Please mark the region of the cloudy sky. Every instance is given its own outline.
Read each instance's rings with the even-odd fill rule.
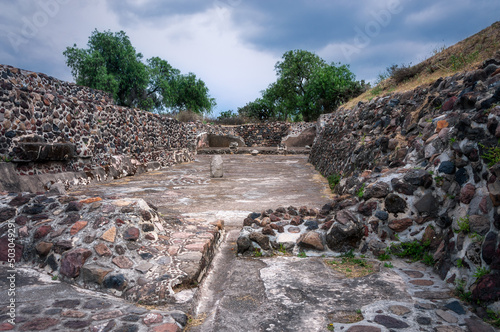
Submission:
[[[417,63],[432,55],[433,50],[453,44],[487,27],[500,18],[500,0],[255,0],[0,0],[0,63],[47,74],[63,80],[73,81],[62,52],[74,43],[83,48],[93,30],[125,31],[136,49],[146,58],[159,56],[184,73],[193,72],[206,83],[218,104],[215,114],[229,109],[234,110],[255,99],[275,78],[274,65],[287,50],[302,49],[314,52],[329,62],[349,63],[358,80],[372,81],[391,64]]]

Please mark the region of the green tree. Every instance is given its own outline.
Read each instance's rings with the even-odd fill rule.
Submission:
[[[357,82],[354,75],[347,65],[335,64],[328,65],[323,59],[313,53],[303,50],[295,50],[284,53],[281,61],[277,62],[275,68],[278,78],[262,93],[262,97],[240,109],[246,116],[251,116],[261,119],[271,119],[297,121],[308,121],[315,120],[320,114],[333,111],[342,103],[355,96],[359,95],[366,88],[363,82]]]
[[[143,109],[150,110],[154,109],[159,112],[165,111],[172,107],[175,103],[177,93],[175,89],[176,80],[180,74],[179,70],[172,67],[167,61],[158,57],[154,57],[147,60],[147,67],[149,79],[148,87],[142,99],[141,105]]]
[[[174,98],[170,106],[174,111],[189,110],[198,113],[211,113],[216,104],[215,99],[209,96],[209,90],[206,85],[202,80],[196,78],[196,74],[191,73],[177,76],[172,88],[175,92]]]
[[[275,70],[278,77],[277,82],[271,85],[268,90],[270,89],[269,94],[275,101],[279,110],[280,115],[284,117],[283,119],[291,118],[301,112],[301,108],[304,103],[303,99],[310,79],[314,72],[326,66],[325,61],[315,54],[304,50],[293,50],[285,53],[282,57],[283,60],[278,62],[275,66]]]
[[[146,66],[141,62],[142,54],[138,54],[123,30],[114,34],[109,31],[101,32],[94,30],[89,38],[88,45],[88,49],[79,49],[76,44],[72,47],[67,47],[63,53],[66,57],[66,63],[70,67],[77,84],[103,90],[112,93],[118,104],[131,107],[139,106],[140,98],[147,86],[148,82],[148,76]]]
[[[76,44],[72,47],[67,47],[63,53],[77,84],[111,92],[117,104],[130,107],[137,107],[147,110],[160,112],[165,111],[177,112],[181,110],[190,110],[197,113],[210,113],[216,104],[215,99],[210,96],[206,84],[193,73],[183,75],[166,61],[158,57],[149,58],[146,64],[142,62],[142,53],[137,53],[126,34],[122,31],[115,33],[109,31],[101,32],[94,30],[89,38],[87,50],[78,48]]]
[[[360,94],[364,91],[365,87],[364,82],[359,82],[355,81],[355,75],[349,69],[347,65],[340,65],[331,64],[318,69],[312,74],[308,83],[306,91],[302,100],[301,110],[304,118],[310,120],[315,119],[324,113],[332,112],[339,106],[351,98]]]

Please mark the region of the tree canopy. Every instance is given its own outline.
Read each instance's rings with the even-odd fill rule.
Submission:
[[[166,111],[177,112],[183,110],[188,110],[198,113],[210,113],[216,104],[215,99],[209,95],[209,90],[205,83],[193,73],[183,75],[179,70],[171,66],[167,61],[157,57],[152,57],[144,63],[142,54],[136,52],[125,32],[123,31],[113,33],[109,31],[100,32],[96,29],[91,34],[86,49],[78,48],[76,44],[71,47],[67,47],[63,53],[77,84],[106,91],[111,93],[119,105],[141,108],[147,110],[161,112]]]
[[[262,120],[271,119],[298,121],[303,120],[308,121],[315,120],[320,114],[331,112],[342,103],[364,91],[365,87],[364,81],[359,82],[355,81],[355,77],[347,65],[335,64],[328,64],[316,54],[303,50],[292,50],[283,54],[282,59],[276,63],[275,69],[278,79],[262,92],[262,97],[246,105],[238,110],[240,114]]]

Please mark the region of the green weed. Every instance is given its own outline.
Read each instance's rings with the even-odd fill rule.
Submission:
[[[494,312],[493,310],[487,309],[487,316],[484,320],[488,323],[497,328],[500,328],[500,312]]]
[[[443,184],[444,180],[445,179],[441,176],[435,176],[434,179],[436,183],[437,186],[441,186]]]
[[[256,257],[262,257],[263,253],[257,248],[254,248],[254,251],[253,256]]]
[[[352,249],[348,251],[341,254],[340,257],[347,258],[355,258],[354,250]]]
[[[433,258],[433,255],[429,254],[430,253],[425,253],[422,260],[424,264],[425,264],[429,266],[434,266],[435,262]]]
[[[356,195],[358,198],[362,198],[364,195],[365,183],[363,183],[361,187],[357,192]]]
[[[488,268],[484,267],[479,267],[473,275],[473,277],[477,278],[478,279],[490,273],[490,270]]]
[[[0,155],[0,162],[10,162],[14,159],[13,158],[8,156],[9,155]]]
[[[405,242],[398,244],[391,244],[391,252],[395,255],[402,258],[409,258],[413,261],[423,260],[426,253],[430,244],[431,243],[425,243],[423,244],[419,241],[416,240],[412,242]],[[427,262],[431,262],[427,256]]]
[[[391,259],[391,256],[390,251],[387,251],[382,254],[381,253],[378,257],[377,256],[378,260],[382,261],[386,261]]]
[[[481,147],[483,147],[485,151],[483,155],[481,157],[487,161],[488,168],[489,167],[491,167],[500,162],[500,146],[491,147],[485,147],[485,146],[481,144]],[[500,145],[500,139],[498,143]]]
[[[329,185],[330,189],[333,191],[336,186],[340,181],[341,179],[341,175],[339,174],[333,174],[327,177],[327,178]]]
[[[458,298],[467,303],[472,303],[472,293],[469,291],[465,291],[465,281],[463,280],[456,280],[456,283],[455,294]]]
[[[374,96],[379,96],[383,89],[380,85],[375,86],[373,89],[370,90],[370,94]]]
[[[453,71],[458,71],[467,65],[475,61],[479,55],[479,51],[476,51],[468,55],[460,54],[456,55],[454,54],[450,56],[449,61],[449,65]]]
[[[457,222],[458,230],[453,230],[457,233],[463,232],[464,234],[468,234],[470,231],[470,224],[469,217],[467,214],[465,217],[461,217]]]
[[[393,268],[394,267],[392,263],[388,262],[390,263],[387,262],[385,264],[384,262],[384,267],[389,268]]]
[[[297,257],[302,258],[306,258],[307,256],[305,252],[300,252],[297,256]]]
[[[470,234],[469,233],[469,238],[471,238],[473,242],[482,242],[484,240],[484,236],[481,235],[475,232]]]

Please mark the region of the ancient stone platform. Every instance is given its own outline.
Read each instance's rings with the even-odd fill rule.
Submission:
[[[225,232],[224,219],[229,228],[236,227],[251,209],[274,206],[276,198],[292,203],[301,200],[309,204],[315,201],[326,202],[330,197],[323,191],[324,182],[306,162],[305,157],[234,156],[230,159],[225,158],[225,173],[223,179],[211,179],[209,172],[209,157],[200,156],[196,161],[164,170],[81,188],[62,195],[40,193],[36,194],[14,194],[2,193],[0,200],[2,234],[7,235],[10,223],[16,230],[16,243],[17,313],[15,326],[10,326],[7,306],[9,300],[6,276],[2,280],[2,294],[1,330],[40,330],[145,331],[150,329],[160,331],[184,327],[196,292],[196,286],[202,279]],[[8,237],[0,238],[3,253],[7,253]],[[303,190],[300,185],[305,181],[310,182],[310,190]],[[107,299],[105,304],[96,307],[92,304],[100,299]],[[2,270],[7,272],[9,265],[3,262]],[[150,316],[155,315],[154,322],[150,322]],[[143,309],[143,304],[154,312]]]
[[[317,174],[304,156],[272,156],[228,155],[224,158],[224,178],[210,179],[209,156],[198,156],[196,161],[167,169],[73,190],[66,195],[30,194],[14,195],[3,193],[1,197],[3,228],[13,219],[23,254],[16,265],[16,326],[9,324],[7,266],[2,266],[0,282],[0,330],[39,331],[192,331],[326,331],[330,325],[337,331],[495,331],[477,318],[468,307],[454,298],[448,285],[425,266],[392,260],[393,268],[380,267],[375,273],[361,278],[349,279],[329,268],[323,256],[300,258],[293,255],[257,259],[236,256],[236,242],[245,218],[253,211],[264,211],[282,206],[308,206],[319,211],[331,199],[326,180]],[[352,323],[339,322],[338,317],[354,312],[362,313],[362,320]]]

